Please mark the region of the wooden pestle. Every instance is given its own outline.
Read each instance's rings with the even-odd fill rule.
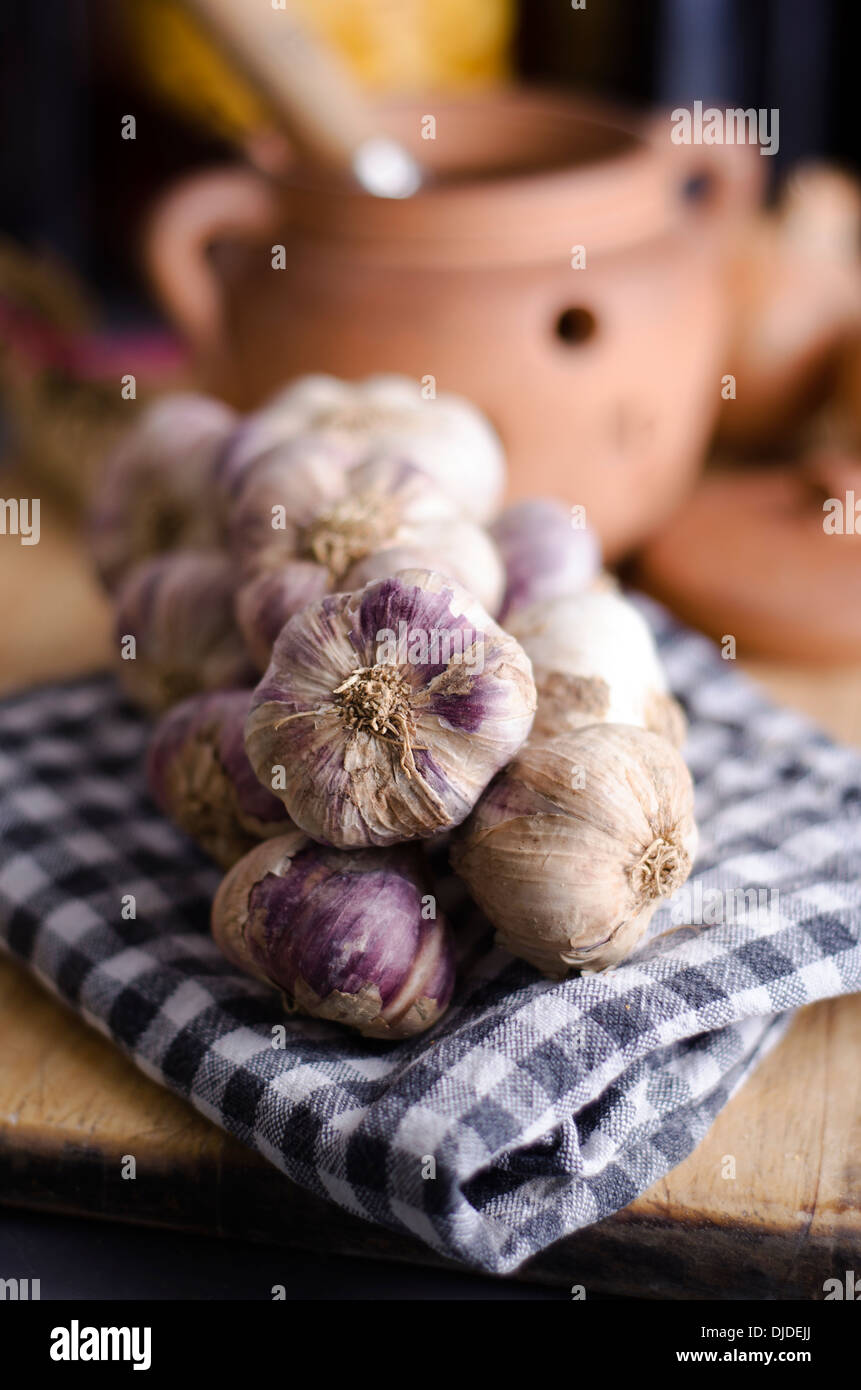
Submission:
[[[348,176],[374,196],[403,198],[417,192],[423,175],[415,160],[400,144],[380,130],[375,116],[340,63],[297,23],[286,0],[282,9],[266,5],[248,6],[241,0],[185,0],[186,7],[204,24],[226,56],[252,81],[278,116],[293,144],[311,164]]]

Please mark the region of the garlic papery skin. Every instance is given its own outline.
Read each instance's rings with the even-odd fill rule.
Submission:
[[[491,615],[496,616],[504,593],[505,573],[498,551],[490,536],[484,529],[459,516],[438,521],[427,521],[411,529],[415,539],[413,546],[406,543],[371,552],[355,563],[338,586],[346,590],[353,590],[374,579],[387,577],[403,568],[428,568],[449,575],[478,599]]]
[[[250,686],[257,676],[234,619],[234,571],[228,557],[217,551],[178,551],[142,562],[129,574],[118,595],[115,616],[119,680],[130,697],[151,712],[159,713],[191,695],[203,691]]]
[[[286,435],[278,429],[275,420],[249,414],[227,439],[220,451],[213,470],[216,506],[228,520],[239,495],[246,489],[252,474],[259,468],[266,469],[273,459],[278,459],[272,478],[277,483],[289,462],[302,462],[307,465],[318,459],[325,465],[331,465],[333,476],[367,458],[367,450],[362,442],[304,432],[289,431]],[[272,499],[277,502],[280,496],[277,492]]]
[[[505,460],[499,438],[483,414],[463,397],[443,391],[428,399],[423,385],[406,376],[380,373],[357,383],[322,375],[300,377],[255,413],[253,431],[236,449],[229,469],[236,477],[263,441],[287,440],[297,434],[312,432],[351,448],[360,443],[367,450],[399,455],[428,474],[467,518],[482,525],[496,513],[505,487]]]
[[[524,647],[532,662],[539,699],[534,734],[541,737],[599,722],[627,723],[662,734],[679,747],[685,741],[686,723],[682,710],[670,694],[663,668],[649,626],[631,602],[611,589],[593,588],[586,592],[521,609],[509,615],[505,625]]]
[[[180,548],[208,548],[217,544],[221,525],[211,505],[212,476],[217,454],[236,423],[235,412],[215,398],[189,393],[166,396],[147,408],[106,461],[98,495],[90,520],[90,544],[104,585],[114,590],[132,567],[149,556]]]
[[[251,703],[251,691],[238,690],[192,696],[166,713],[157,725],[149,745],[147,757],[147,781],[151,795],[163,813],[226,870],[261,840],[284,833],[290,822],[283,804],[259,782],[251,767],[244,749],[244,726]]]
[[[286,567],[254,575],[239,586],[235,598],[235,615],[238,626],[252,659],[260,672],[265,672],[271,659],[274,642],[287,621],[308,604],[322,597],[328,590],[328,576],[320,566],[313,562],[295,561]]]
[[[658,904],[677,890],[690,874],[697,844],[691,777],[678,751],[661,736],[627,725],[598,724],[529,744],[483,796],[472,816],[457,834],[451,863],[497,930],[498,943],[552,978],[561,978],[571,969],[601,970],[624,959],[641,938]]]
[[[549,499],[535,498],[516,503],[505,509],[489,529],[504,564],[506,579],[505,595],[499,613],[499,621],[505,623],[508,617],[517,610],[584,591],[595,581],[601,569],[601,548],[596,534],[586,525],[575,524],[575,515],[560,503]]]
[[[308,583],[307,564],[317,564],[325,592],[341,588],[351,567],[380,549],[405,548],[412,553],[433,556],[434,568],[469,577],[478,598],[492,609],[500,602],[504,580],[502,565],[493,543],[480,528],[458,516],[453,504],[425,473],[396,457],[374,456],[346,471],[321,448],[304,438],[271,453],[252,467],[239,491],[230,517],[230,549],[244,576],[279,568],[289,581],[289,567],[299,561],[303,568],[296,585]]]
[[[303,1014],[344,1024],[371,1038],[394,1040],[410,1037],[431,1027],[446,1010],[454,987],[455,965],[451,933],[424,881],[420,856],[404,848],[346,853],[317,846],[296,831],[257,846],[228,873],[217,894],[212,910],[212,933],[230,962],[283,990],[287,1006]]]
[[[429,570],[407,570],[353,592],[331,595],[293,617],[276,640],[271,665],[258,686],[246,728],[246,750],[259,779],[281,796],[294,823],[318,841],[343,848],[381,846],[434,835],[462,822],[493,775],[508,762],[530,733],[535,706],[535,690],[528,659],[515,640],[499,627],[474,597],[451,579]]]

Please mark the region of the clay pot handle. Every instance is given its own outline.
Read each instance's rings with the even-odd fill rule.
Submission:
[[[188,177],[167,190],[152,213],[143,236],[143,257],[149,277],[163,308],[199,354],[209,357],[223,348],[225,324],[221,290],[207,252],[216,240],[260,241],[274,232],[283,214],[283,205],[276,187],[255,170],[238,165],[221,167]]]

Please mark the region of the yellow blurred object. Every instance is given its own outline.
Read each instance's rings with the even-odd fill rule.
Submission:
[[[514,0],[290,0],[297,18],[342,56],[358,79],[371,90],[390,93],[465,88],[490,84],[506,76],[514,17]],[[127,13],[136,55],[148,84],[188,115],[231,140],[272,122],[264,103],[194,23],[179,0],[134,0]]]

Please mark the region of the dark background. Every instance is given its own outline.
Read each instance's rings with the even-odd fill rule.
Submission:
[[[114,322],[148,316],[147,295],[136,268],[138,226],[155,192],[182,170],[234,155],[232,151],[157,103],[141,83],[122,19],[125,0],[4,0],[0,9],[0,117],[3,133],[0,161],[0,229],[34,249],[51,248],[69,259],[100,294]],[[780,172],[799,159],[820,154],[861,170],[857,92],[857,45],[849,40],[860,19],[857,0],[587,0],[587,8],[572,15],[567,0],[521,0],[515,66],[528,79],[559,83],[633,104],[686,104],[698,97],[711,104],[780,108],[780,147],[772,172]],[[139,123],[136,141],[120,140],[120,118],[132,109]]]

